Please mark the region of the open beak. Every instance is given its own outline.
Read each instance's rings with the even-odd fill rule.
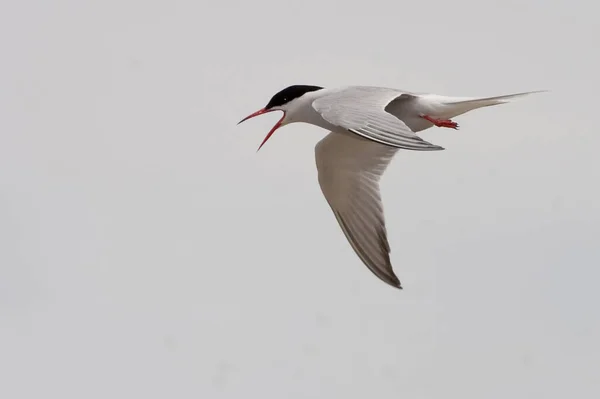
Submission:
[[[283,119],[285,118],[285,111],[284,114],[280,120],[275,124],[266,136],[258,148],[257,153],[261,148],[272,135],[279,127],[281,127]],[[267,113],[272,112],[277,110],[270,109],[268,110],[264,108],[263,108],[249,115],[243,119],[239,122],[238,121],[238,125],[243,122],[254,117]]]

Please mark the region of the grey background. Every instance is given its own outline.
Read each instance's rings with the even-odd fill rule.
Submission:
[[[600,173],[597,101],[600,29],[595,2],[524,0],[493,3],[470,0],[415,2],[383,1],[358,2],[257,0],[228,2],[112,0],[90,1],[3,1],[0,5],[0,381],[1,398],[304,398],[308,397],[383,398],[599,398]],[[400,292],[384,285],[363,266],[348,245],[317,186],[313,147],[326,132],[306,124],[280,129],[257,155],[255,149],[279,115],[268,115],[236,127],[240,118],[265,105],[272,94],[290,84],[377,85],[449,95],[496,95],[538,89],[552,90],[511,104],[479,110],[458,118],[462,130],[430,129],[421,136],[448,149],[435,153],[399,152],[382,181],[394,266],[405,288]]]

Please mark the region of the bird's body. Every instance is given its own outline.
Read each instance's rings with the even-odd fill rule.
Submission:
[[[510,100],[533,92],[482,98],[450,97],[431,94],[418,94],[390,88],[363,86],[351,86],[329,89],[316,86],[299,86],[287,87],[275,95],[266,107],[250,115],[242,121],[264,113],[279,110],[285,114],[268,134],[261,146],[267,141],[277,128],[290,123],[305,122],[325,129],[331,132],[317,144],[315,150],[318,179],[321,189],[349,243],[362,261],[378,278],[395,287],[401,288],[400,282],[392,269],[389,255],[390,251],[378,181],[398,150],[436,151],[445,149],[419,138],[416,133],[434,126],[455,128],[459,126],[450,119],[475,109],[504,103]]]

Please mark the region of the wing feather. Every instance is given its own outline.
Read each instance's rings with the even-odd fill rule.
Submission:
[[[421,151],[428,151],[443,150],[444,148],[430,143],[417,136],[403,121],[385,110],[386,106],[392,101],[402,96],[413,96],[393,89],[363,86],[353,86],[330,92],[317,98],[312,102],[312,106],[326,121],[363,137],[379,143],[398,148]]]
[[[383,208],[379,186],[379,181],[396,152],[398,148],[384,145],[343,131],[341,132],[332,132],[319,142],[315,149],[318,178],[321,189],[349,243],[363,263],[381,280],[394,287],[401,288],[400,282],[392,268],[390,258],[390,247],[388,241]]]

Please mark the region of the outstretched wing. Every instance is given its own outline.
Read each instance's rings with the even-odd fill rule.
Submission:
[[[328,122],[366,138],[388,146],[411,150],[426,151],[443,150],[444,148],[430,143],[417,136],[404,122],[385,110],[386,106],[392,101],[402,96],[412,96],[392,89],[362,86],[353,86],[333,91],[314,100],[311,106]]]
[[[319,184],[324,195],[350,244],[363,263],[381,280],[394,287],[401,288],[400,282],[392,269],[389,253],[390,253],[379,186],[379,180],[398,149],[380,144],[346,132],[331,132],[317,144],[315,150]]]

